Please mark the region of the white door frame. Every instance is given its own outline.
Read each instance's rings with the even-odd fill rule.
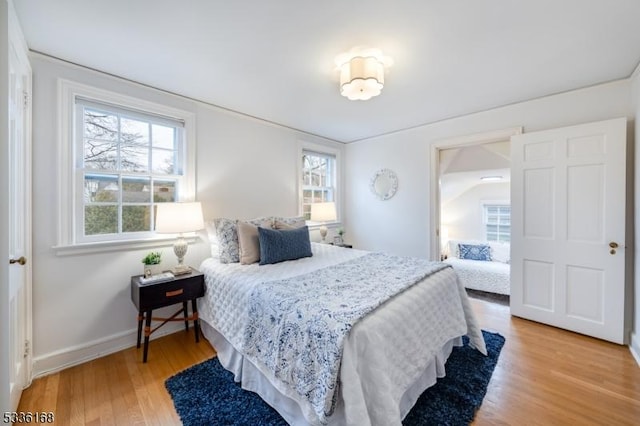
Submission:
[[[434,142],[431,146],[430,155],[431,174],[430,178],[431,184],[431,217],[429,225],[429,233],[431,260],[439,261],[441,249],[440,226],[441,217],[440,216],[441,207],[440,186],[439,182],[440,170],[439,157],[440,159],[440,150],[471,146],[503,141],[510,140],[511,136],[522,134],[522,126],[472,134],[445,139]]]

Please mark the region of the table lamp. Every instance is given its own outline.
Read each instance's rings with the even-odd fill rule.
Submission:
[[[191,272],[191,268],[183,264],[184,258],[188,248],[188,244],[182,233],[198,231],[204,228],[204,224],[202,210],[200,202],[179,202],[177,203],[158,203],[157,206],[155,229],[157,233],[180,234],[173,246],[174,252],[178,259],[178,264],[172,270],[174,275],[186,274]]]
[[[311,209],[310,220],[316,222],[322,223],[319,230],[322,238],[322,242],[325,243],[325,239],[327,234],[327,228],[325,223],[328,222],[335,221],[337,217],[335,202],[324,202],[322,203],[315,203],[311,204]]]

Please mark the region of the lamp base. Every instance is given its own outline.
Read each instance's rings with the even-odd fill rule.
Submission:
[[[186,254],[188,247],[188,243],[184,238],[182,234],[180,234],[173,247],[175,253],[178,259],[178,264],[172,268],[171,272],[176,276],[178,275],[182,275],[191,273],[191,268],[188,266],[183,264],[184,258]]]
[[[192,271],[191,267],[186,265],[181,264],[174,266],[171,270],[171,271],[174,275],[175,276],[187,274],[191,273]]]
[[[328,232],[328,230],[327,226],[323,224],[323,225],[320,226],[319,231],[321,238],[321,243],[326,243],[326,236]]]

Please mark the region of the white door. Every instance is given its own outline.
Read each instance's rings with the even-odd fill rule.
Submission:
[[[625,230],[626,118],[617,119],[564,128],[512,136],[512,205],[511,314],[621,344],[625,339]]]
[[[31,177],[30,111],[31,71],[22,40],[10,22],[9,51],[9,99],[8,122],[9,132],[8,209],[9,226],[7,239],[9,258],[9,283],[2,297],[8,297],[8,310],[3,317],[9,324],[8,342],[2,342],[3,347],[8,347],[9,369],[8,383],[3,382],[1,386],[8,386],[11,410],[16,410],[23,389],[30,380],[31,370],[31,353],[30,349],[31,329]]]

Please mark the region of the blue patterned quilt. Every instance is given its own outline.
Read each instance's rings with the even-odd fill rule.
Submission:
[[[307,402],[319,422],[324,424],[335,409],[339,383],[338,379],[344,341],[354,324],[383,303],[427,277],[450,265],[418,259],[394,256],[381,253],[372,253],[355,259],[296,277],[262,283],[252,290],[249,300],[249,322],[244,333],[243,349],[245,354],[272,382],[285,395],[293,396],[292,392],[297,393],[297,398]]]

